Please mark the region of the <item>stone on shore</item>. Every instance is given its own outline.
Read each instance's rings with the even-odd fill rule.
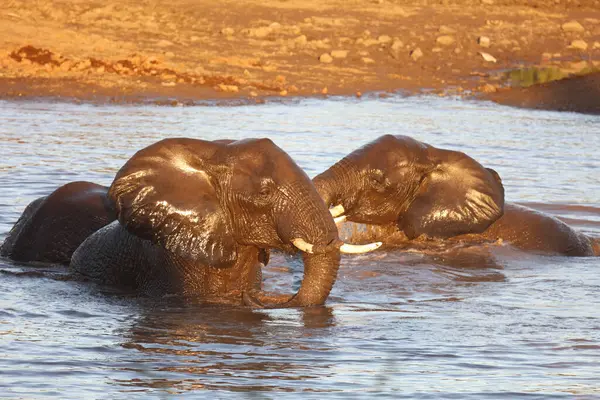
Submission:
[[[319,61],[322,63],[324,63],[328,64],[333,62],[333,57],[328,53],[324,53],[319,57]]]
[[[569,21],[571,22],[564,23],[562,26],[562,30],[565,32],[574,32],[578,33],[586,31],[585,30],[585,29],[579,22],[575,21]]]
[[[489,37],[485,36],[480,36],[478,39],[478,44],[482,47],[486,48],[490,47],[491,42]]]
[[[444,46],[448,46],[454,44],[455,40],[452,36],[448,35],[444,35],[437,37],[436,42],[437,43]]]
[[[588,47],[588,44],[583,40],[575,40],[571,42],[571,44],[567,47],[571,49],[586,51]]]
[[[336,59],[342,59],[346,58],[348,54],[348,50],[334,50],[330,52],[331,57],[332,57]]]
[[[423,53],[421,49],[417,47],[417,48],[413,50],[410,52],[410,56],[413,60],[414,61],[418,61],[423,55]]]

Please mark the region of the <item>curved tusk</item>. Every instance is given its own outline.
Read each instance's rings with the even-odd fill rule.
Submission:
[[[299,238],[292,240],[292,244],[300,250],[307,253],[312,254],[313,252],[313,245],[304,241],[303,239]]]
[[[334,220],[335,224],[339,224],[345,221],[346,221],[346,216],[342,215],[343,216],[335,217]]]
[[[343,206],[340,204],[339,204],[329,210],[333,218],[338,217],[343,214],[344,214],[345,210]]]
[[[383,242],[375,242],[370,244],[362,245],[353,245],[344,243],[340,248],[341,253],[353,254],[357,254],[366,253],[375,250],[381,246]]]

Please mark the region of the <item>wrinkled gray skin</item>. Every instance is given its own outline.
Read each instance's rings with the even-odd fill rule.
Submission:
[[[337,229],[329,212],[309,178],[288,155],[268,139],[224,140],[213,142],[182,138],[162,140],[136,153],[118,172],[109,190],[109,196],[116,206],[119,220],[95,232],[75,252],[71,264],[73,270],[98,282],[125,286],[149,295],[176,294],[218,302],[243,303],[254,306],[289,307],[320,305],[324,303],[335,281],[340,260],[339,241]],[[294,296],[270,296],[261,291],[261,265],[267,263],[270,248],[293,251],[291,240],[299,238],[315,245],[313,254],[303,254],[304,276],[300,289]]]
[[[575,231],[560,220],[519,205],[504,203],[504,192],[500,178],[496,172],[483,166],[463,153],[440,149],[404,136],[385,135],[354,151],[313,180],[318,191],[329,206],[340,204],[345,208],[347,220],[360,223],[379,225],[395,224],[409,239],[424,237],[479,241],[495,241],[500,239],[520,249],[540,253],[579,256],[589,256],[600,253],[600,242]],[[385,242],[385,238],[376,238]]]
[[[30,261],[68,264],[74,251],[89,235],[116,219],[116,214],[107,197],[108,188],[94,183],[78,181],[69,183],[62,186],[49,195],[38,199],[30,203],[11,230],[0,248],[0,255],[19,261],[32,262]]]

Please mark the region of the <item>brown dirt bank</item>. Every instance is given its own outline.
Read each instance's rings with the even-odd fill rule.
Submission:
[[[500,0],[429,0],[415,1],[385,0],[244,0],[237,1],[178,0],[9,0],[0,4],[0,98],[48,98],[87,101],[141,102],[150,101],[170,103],[217,99],[248,99],[256,101],[269,96],[357,95],[375,91],[431,91],[440,95],[491,93],[494,100],[505,101],[506,92],[493,93],[507,84],[504,71],[531,65],[552,65],[571,72],[600,65],[600,0],[556,0],[552,1]]]

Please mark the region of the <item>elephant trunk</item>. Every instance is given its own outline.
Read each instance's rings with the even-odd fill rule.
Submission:
[[[319,194],[327,206],[335,206],[349,199],[350,195],[349,189],[353,188],[355,186],[352,182],[350,171],[350,167],[346,159],[342,159],[327,170],[313,178],[313,182]]]
[[[287,302],[282,305],[282,307],[302,307],[322,305],[328,297],[336,279],[340,261],[340,253],[339,248],[325,253],[317,254],[303,253],[304,269],[304,277],[300,288],[296,294]]]

